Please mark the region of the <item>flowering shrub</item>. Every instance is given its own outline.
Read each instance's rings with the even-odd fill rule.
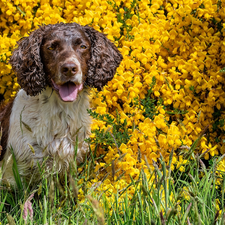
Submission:
[[[117,45],[124,58],[113,80],[100,92],[92,90],[91,94],[93,110],[89,113],[95,118],[92,127],[93,133],[90,140],[91,147],[95,155],[101,158],[97,163],[95,168],[96,176],[90,183],[90,187],[95,182],[101,181],[100,190],[106,190],[109,194],[122,189],[132,180],[137,180],[142,169],[149,175],[149,168],[153,168],[153,161],[157,162],[161,154],[165,161],[169,162],[170,153],[173,149],[172,169],[178,168],[181,172],[185,172],[183,165],[190,163],[180,153],[188,152],[190,147],[203,131],[206,130],[205,135],[200,139],[200,143],[194,153],[203,154],[205,159],[209,161],[211,157],[225,153],[225,121],[225,98],[223,70],[225,66],[225,44],[224,37],[225,33],[223,21],[225,17],[225,0],[219,0],[173,0],[169,1],[157,0],[127,0],[123,1],[113,0],[106,1],[94,0],[80,1],[64,0],[1,0],[0,5],[0,95],[7,101],[16,94],[19,86],[8,62],[12,51],[19,39],[28,35],[30,31],[37,29],[39,25],[62,22],[74,22],[84,25],[89,25],[106,34],[108,38]],[[219,170],[224,171],[225,163],[222,159]],[[132,194],[132,187],[128,192]]]

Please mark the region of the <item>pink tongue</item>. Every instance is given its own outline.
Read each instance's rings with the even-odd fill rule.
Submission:
[[[82,90],[83,86],[82,84],[78,85],[75,85],[75,84],[71,82],[68,82],[60,86],[59,87],[59,93],[63,101],[72,101],[76,100],[78,92],[78,91]]]

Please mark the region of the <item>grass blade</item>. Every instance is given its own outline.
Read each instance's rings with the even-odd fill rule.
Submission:
[[[181,225],[184,225],[187,217],[192,205],[192,203],[190,203],[187,208],[184,215],[182,220]]]

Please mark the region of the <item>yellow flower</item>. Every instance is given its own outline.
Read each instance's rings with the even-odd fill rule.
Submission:
[[[0,93],[8,102],[10,98],[15,96],[19,86],[16,77],[8,63],[10,57],[17,41],[24,36],[28,36],[32,29],[37,29],[39,25],[62,22],[76,22],[82,25],[89,25],[106,35],[118,48],[123,56],[123,60],[118,68],[114,77],[99,93],[96,89],[91,89],[91,105],[98,114],[109,114],[114,118],[118,118],[117,122],[125,124],[130,137],[128,141],[115,148],[107,145],[108,150],[103,160],[108,163],[119,158],[118,151],[127,156],[115,163],[118,170],[127,170],[123,178],[118,181],[114,187],[110,179],[105,179],[102,190],[107,191],[107,197],[114,192],[116,187],[125,188],[126,182],[130,183],[129,172],[135,180],[141,170],[145,155],[151,167],[152,160],[157,161],[160,152],[166,160],[172,148],[179,153],[181,144],[190,147],[204,129],[209,125],[207,136],[203,136],[197,150],[201,153],[209,151],[203,156],[207,159],[225,152],[224,134],[225,127],[223,123],[225,116],[222,110],[225,106],[224,76],[220,71],[225,63],[224,25],[222,22],[225,17],[223,1],[221,7],[217,7],[217,1],[207,0],[203,1],[183,1],[174,1],[165,2],[157,0],[150,3],[146,0],[138,1],[133,8],[131,1],[114,1],[112,5],[111,1],[68,1],[52,0],[50,5],[49,0],[34,1],[26,0],[16,0],[12,2],[3,0],[0,4],[1,12],[0,31]],[[184,172],[186,161],[176,155],[173,158],[172,169],[177,168]],[[106,131],[109,127],[104,121],[93,120],[92,130]],[[103,161],[97,164],[95,169],[99,172],[98,179],[103,178],[106,171],[100,169]],[[143,99],[147,99],[149,103],[148,108],[142,106]],[[212,20],[224,27],[212,26]],[[219,168],[224,171],[224,162],[220,162]],[[103,149],[99,148],[97,154],[103,154]],[[154,79],[156,80],[153,87],[151,86]],[[129,190],[129,198],[133,190]],[[184,195],[188,197],[188,189]],[[81,189],[80,196],[84,197]],[[91,137],[96,138],[94,132]],[[144,169],[149,176],[148,170]]]
[[[185,168],[182,166],[178,169],[182,172],[185,172]]]

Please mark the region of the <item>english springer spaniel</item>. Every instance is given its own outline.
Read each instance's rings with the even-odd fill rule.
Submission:
[[[43,26],[32,32],[29,36],[24,38],[18,42],[18,48],[14,50],[13,54],[10,60],[13,69],[16,73],[18,82],[21,88],[14,99],[0,110],[0,119],[2,130],[2,136],[1,141],[2,149],[0,157],[3,170],[3,180],[15,186],[15,181],[12,168],[13,162],[12,151],[9,149],[13,149],[20,175],[25,181],[33,183],[40,178],[38,164],[42,164],[45,161],[47,171],[56,170],[62,176],[69,167],[70,162],[74,159],[74,147],[78,139],[78,149],[76,159],[78,163],[82,162],[89,149],[87,144],[84,140],[90,135],[90,129],[91,119],[87,111],[89,107],[89,100],[88,87],[94,87],[100,90],[108,81],[112,79],[122,59],[121,55],[117,48],[101,33],[87,26],[82,26],[75,23],[67,24],[62,23],[58,24]]]

